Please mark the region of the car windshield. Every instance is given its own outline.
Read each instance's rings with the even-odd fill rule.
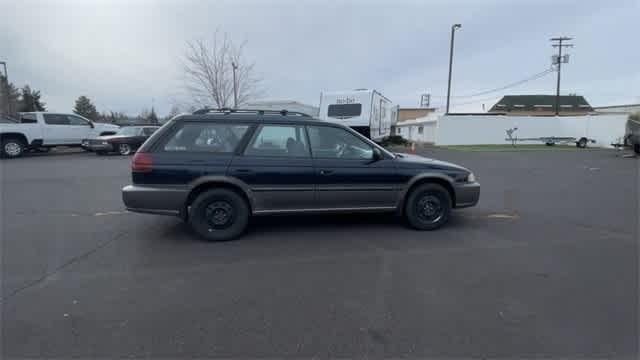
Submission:
[[[140,134],[141,128],[137,127],[124,127],[117,131],[118,136],[119,135],[126,136],[135,136]]]

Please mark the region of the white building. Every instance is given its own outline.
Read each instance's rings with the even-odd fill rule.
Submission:
[[[394,135],[398,135],[411,142],[440,145],[481,145],[508,144],[507,137],[507,130],[518,128],[512,136],[521,138],[562,137],[574,137],[578,139],[584,137],[595,140],[594,144],[588,145],[598,147],[610,147],[612,143],[619,143],[625,134],[625,127],[628,115],[623,113],[574,116],[513,116],[486,114],[457,114],[446,115],[436,113],[420,118],[396,123]],[[541,144],[540,140],[530,142]]]
[[[242,106],[242,108],[248,109],[267,110],[277,110],[275,111],[285,110],[295,112],[300,112],[309,115],[313,117],[318,117],[319,111],[318,107],[306,104],[291,100],[265,100],[261,101],[254,101]]]
[[[506,130],[518,128],[512,136],[521,138],[560,137],[573,137],[578,139],[584,137],[595,140],[595,144],[588,146],[605,147],[610,147],[612,143],[619,143],[624,135],[628,114],[609,114],[574,116],[512,116],[485,114],[474,114],[458,115],[453,114],[441,116],[438,121],[435,145],[467,145],[490,144],[508,144]]]
[[[395,126],[395,131],[394,135],[398,135],[410,141],[419,143],[432,144],[436,144],[437,129],[439,118],[441,114],[431,113],[426,116],[415,119],[402,121],[403,122],[397,122]]]
[[[618,105],[608,106],[594,107],[594,111],[598,113],[619,114],[617,113],[628,114],[640,112],[640,104],[627,104],[625,105]]]

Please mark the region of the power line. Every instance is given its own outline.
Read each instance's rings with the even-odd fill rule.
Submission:
[[[498,99],[502,96],[500,95],[496,95],[496,96],[468,101],[464,102],[456,103],[451,104],[451,107],[456,107],[482,102]]]
[[[536,80],[545,76],[555,71],[556,69],[550,68],[515,82],[510,83],[506,85],[500,87],[487,90],[471,94],[466,95],[452,96],[454,98],[468,98],[475,97],[492,93],[492,92],[496,92],[504,90],[515,87],[530,81]],[[444,98],[444,96],[433,96],[431,97]]]

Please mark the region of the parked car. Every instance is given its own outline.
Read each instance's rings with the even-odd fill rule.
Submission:
[[[82,141],[83,147],[95,152],[99,155],[103,155],[111,152],[115,152],[124,155],[129,155],[135,152],[159,127],[160,126],[128,126],[120,128],[116,134],[100,136],[94,139],[85,139]]]
[[[314,119],[303,114],[271,111],[223,110],[200,110],[191,115],[184,115],[174,118],[147,140],[132,158],[132,184],[122,188],[123,201],[128,211],[180,216],[201,236],[210,241],[228,240],[240,236],[247,227],[250,217],[265,214],[388,211],[403,215],[412,227],[422,230],[435,230],[447,222],[451,209],[473,206],[479,201],[480,186],[472,172],[458,165],[414,155],[391,153],[347,126]]]
[[[1,157],[13,158],[20,157],[25,151],[33,149],[47,149],[58,146],[81,146],[82,139],[95,137],[99,135],[114,134],[120,127],[110,124],[95,123],[79,115],[71,114],[42,112],[18,113],[18,123],[0,123],[0,138],[1,146],[0,153]]]

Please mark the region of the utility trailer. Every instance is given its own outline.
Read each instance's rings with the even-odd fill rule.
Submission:
[[[512,145],[515,146],[517,142],[521,142],[538,141],[542,142],[548,146],[553,146],[557,144],[568,144],[573,143],[579,148],[586,148],[588,143],[595,143],[595,140],[584,137],[576,138],[578,137],[562,137],[550,136],[546,137],[524,138],[519,138],[513,134],[519,129],[517,128],[518,127],[506,130],[507,136],[505,140],[511,142]]]

